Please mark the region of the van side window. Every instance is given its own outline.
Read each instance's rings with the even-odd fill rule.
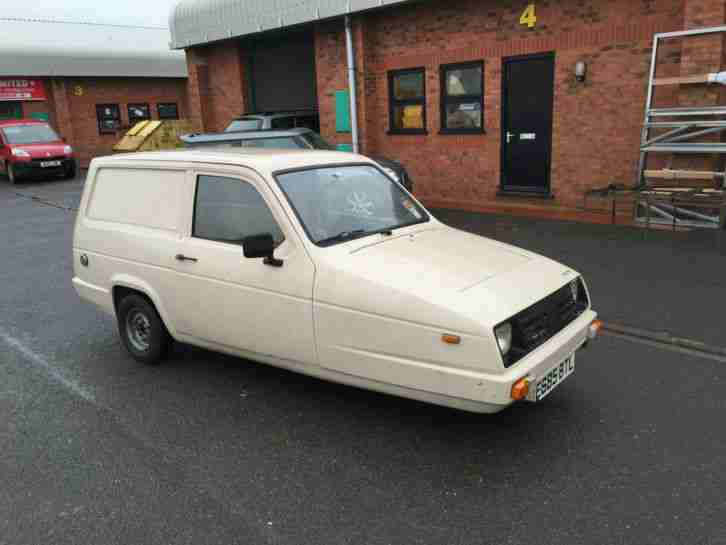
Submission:
[[[246,236],[271,233],[277,245],[283,241],[284,236],[268,207],[259,193],[251,184],[235,178],[205,175],[200,175],[197,179],[193,228],[192,233],[193,237],[240,245]]]

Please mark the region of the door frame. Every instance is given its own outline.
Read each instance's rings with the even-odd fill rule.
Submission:
[[[500,128],[500,176],[499,193],[507,195],[519,195],[550,198],[554,197],[551,191],[552,143],[552,129],[554,122],[554,111],[556,64],[556,56],[555,51],[532,54],[512,56],[502,58],[502,66]],[[548,142],[546,172],[546,187],[542,189],[537,187],[528,187],[524,186],[516,188],[506,187],[505,182],[505,175],[506,155],[505,151],[506,127],[506,114],[508,110],[508,98],[507,94],[508,86],[506,65],[515,62],[521,62],[536,59],[547,59],[552,61],[553,73],[553,89],[552,112]]]

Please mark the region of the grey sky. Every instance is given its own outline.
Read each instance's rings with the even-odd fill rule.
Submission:
[[[117,1],[81,0],[35,0],[31,2],[8,2],[3,7],[0,16],[7,17],[47,18],[117,24],[141,25],[148,26],[168,26],[168,14],[175,0],[123,0]]]

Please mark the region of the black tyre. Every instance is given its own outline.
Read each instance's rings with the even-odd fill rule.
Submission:
[[[76,174],[76,164],[77,163],[73,162],[66,167],[63,178],[66,179],[71,179],[75,178]]]
[[[117,318],[120,336],[123,343],[128,352],[135,360],[148,365],[155,365],[161,362],[173,341],[164,324],[153,305],[143,296],[132,294],[123,298],[117,307]]]
[[[6,163],[6,171],[8,179],[9,180],[11,184],[15,184],[18,182],[18,178],[16,173],[15,172],[14,167],[12,163]]]

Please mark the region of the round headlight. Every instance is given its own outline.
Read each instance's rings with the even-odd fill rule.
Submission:
[[[64,154],[69,155],[73,153],[73,148],[69,145],[65,145],[64,148]]]
[[[504,323],[495,328],[495,336],[500,350],[503,356],[506,356],[510,350],[512,345],[512,328],[510,323]]]

